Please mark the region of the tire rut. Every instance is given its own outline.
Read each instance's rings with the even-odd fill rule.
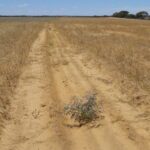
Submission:
[[[87,68],[83,63],[81,59],[82,54],[75,54],[75,49],[66,41],[63,38],[53,24],[47,26],[40,32],[38,37],[34,43],[29,54],[28,63],[23,69],[23,72],[19,80],[19,83],[14,96],[12,99],[12,106],[10,111],[11,115],[11,120],[6,123],[6,127],[2,136],[2,140],[0,142],[0,149],[5,150],[47,150],[51,149],[58,150],[101,150],[142,150],[140,149],[148,150],[149,147],[148,143],[141,133],[137,131],[135,127],[129,122],[137,115],[137,111],[125,104],[119,102],[119,97],[126,98],[126,97],[120,94],[107,79],[104,74],[95,68]],[[85,93],[93,90],[97,92],[97,99],[103,103],[103,114],[105,118],[102,120],[98,120],[99,126],[97,127],[91,127],[87,125],[80,127],[71,122],[64,114],[63,109],[66,103],[70,103],[74,96],[83,96]]]
[[[112,127],[111,125],[112,125],[111,121],[112,119],[111,114],[112,112],[109,108],[109,112],[105,112],[107,116],[107,118],[111,118],[104,121],[106,121],[105,130],[109,136],[108,141],[108,143],[112,141],[114,141],[115,144],[112,144],[110,147],[109,146],[105,149],[109,149],[113,146],[112,145],[114,145],[114,148],[117,149],[123,148],[122,146],[122,145],[126,145],[124,148],[125,149],[131,148],[132,146],[132,149],[141,149],[144,145],[145,149],[148,149],[148,147],[147,143],[143,142],[141,142],[142,138],[135,130],[131,125],[130,127],[130,123],[125,120],[123,116],[122,117],[123,121],[127,122],[126,123],[120,124],[118,124]],[[101,92],[102,88],[96,83],[92,81],[94,80],[89,80],[89,79],[86,75],[85,71],[83,68],[83,63],[82,65],[79,58],[69,58],[71,57],[67,54],[70,53],[65,49],[73,49],[70,47],[69,46],[64,48],[63,45],[64,42],[61,36],[58,32],[55,32],[51,34],[55,37],[55,42],[58,42],[57,46],[59,46],[59,53],[61,53],[60,55],[64,58],[69,62],[69,65],[67,65],[67,68],[65,67],[68,73],[69,71],[71,76],[73,77],[75,81],[80,81],[79,83],[82,88],[85,91],[91,89],[97,89],[102,97],[106,97],[104,96],[108,94],[108,92]],[[137,137],[138,140],[132,141],[130,141],[128,137],[129,135],[127,134],[128,132],[125,128],[132,130],[132,134]],[[96,134],[92,131],[91,136],[91,137],[97,138],[97,141],[101,141],[100,140],[97,136],[92,136]],[[109,107],[114,110],[112,111],[118,113],[113,107],[112,102],[109,106]],[[109,145],[105,141],[101,139],[104,143],[100,142],[102,146],[103,145]],[[77,88],[75,84],[73,88]],[[106,100],[111,97],[109,97],[107,96]],[[106,104],[109,103],[107,100]],[[106,105],[104,106],[108,107],[108,105]],[[107,86],[105,85],[106,88],[107,90]],[[122,134],[120,135],[119,134],[120,132]],[[117,134],[118,134],[118,136],[117,138]],[[118,138],[120,136],[122,137]],[[115,141],[113,140],[116,139]],[[139,142],[140,140],[140,144]]]

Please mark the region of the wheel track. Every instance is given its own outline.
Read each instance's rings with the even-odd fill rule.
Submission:
[[[70,62],[71,66],[69,69],[71,74],[72,74],[72,77],[73,75],[75,80],[78,79],[78,81],[83,81],[82,82],[82,83],[80,82],[80,86],[82,86],[85,92],[86,90],[87,92],[87,88],[88,90],[90,89],[94,89],[95,87],[95,85],[91,84],[93,83],[88,80],[87,79],[83,72],[78,68],[81,68],[81,66],[77,66],[75,61],[72,59],[68,59],[69,57],[66,59]],[[100,140],[98,139],[97,141],[103,141],[102,144],[104,146],[101,146],[106,148],[104,149],[109,149],[113,146],[111,145],[109,147],[109,144],[105,144],[107,143],[101,139]],[[94,137],[92,139],[94,138],[94,141],[95,139],[96,141],[95,136],[93,136],[93,133],[91,131],[90,137]],[[111,131],[109,132],[108,133],[109,135],[110,133],[110,137],[111,136],[115,134]],[[110,128],[105,127],[107,128],[104,133],[107,133],[108,129]],[[62,39],[58,39],[57,42],[63,41]],[[60,47],[61,51],[63,46],[62,46],[60,42]],[[63,54],[62,55],[66,53],[64,52],[59,51]],[[116,142],[115,140],[115,143],[120,143],[119,142],[119,141]],[[56,38],[60,37],[61,36],[56,36]],[[65,54],[63,57],[65,57],[66,58]],[[114,137],[111,139],[110,140],[114,139]],[[117,148],[116,146],[113,147]],[[107,140],[109,141],[109,139]],[[111,144],[111,140],[110,142]],[[120,144],[116,144],[118,145]],[[74,71],[75,70],[77,71]],[[105,138],[106,140],[106,137]]]
[[[45,37],[46,32],[44,28],[39,34],[38,38],[36,39],[31,48],[31,50],[29,54],[28,62],[29,62],[23,69],[21,77],[20,77],[18,85],[16,89],[14,97],[12,97],[12,105],[11,110],[10,112],[12,117],[10,121],[7,122],[4,132],[2,136],[2,141],[0,141],[0,149],[7,150],[27,150],[39,148],[35,144],[39,138],[43,136],[44,129],[47,127],[48,121],[48,114],[45,110],[41,110],[41,98],[45,96],[45,101],[47,100],[45,92],[43,92],[43,88],[41,88],[46,86],[44,73],[43,66],[43,55],[41,52],[41,48],[43,45],[45,41],[46,35]],[[42,115],[42,117],[39,116]]]
[[[79,85],[83,85],[81,86],[86,85],[82,88],[88,89],[85,87],[90,87],[92,89],[96,87],[97,88],[101,90],[101,86],[100,88],[94,81],[94,85],[92,82],[92,79],[90,82],[86,76],[84,71],[83,70],[83,65],[76,60],[80,60],[78,59],[74,60],[74,58],[71,59],[67,56],[65,55],[67,54],[65,50],[63,53],[64,48],[62,48],[63,46],[63,44],[61,46],[61,42],[60,44],[60,50],[61,56],[65,57],[65,60],[66,58],[68,62],[69,60],[69,65],[70,63],[72,67],[70,67],[70,72],[72,72],[72,77],[73,75],[76,79],[78,76],[78,81],[82,81],[81,80],[86,84],[81,84]],[[148,147],[147,143],[143,142],[138,143],[140,139],[141,140],[144,141],[141,136],[137,134],[135,130],[129,125],[129,122],[126,123],[126,128],[130,128],[138,138],[137,142],[138,148],[134,148],[136,147],[134,143],[134,142],[130,141],[128,138],[122,137],[124,140],[123,139],[120,143],[120,145],[125,145],[126,143],[127,142],[129,145],[132,146],[132,150],[133,148],[136,149],[141,149],[144,145],[145,149],[148,149]],[[54,32],[57,42],[59,42],[61,41],[62,43],[64,42],[60,35],[58,35],[55,33]],[[118,130],[118,126],[117,129],[120,133],[121,132],[126,129],[123,128],[125,127],[119,125],[119,128],[123,130]],[[101,94],[106,96],[107,92],[105,93],[105,92]],[[109,128],[105,131],[107,132],[107,130],[111,129],[111,127],[107,127]],[[110,133],[112,132],[112,133],[113,134],[109,136],[115,135],[111,130]],[[120,140],[118,138],[118,142],[114,142],[116,143],[119,143]],[[76,71],[75,75],[73,72],[75,72],[72,70],[76,70]],[[114,109],[113,110],[114,112],[115,108],[113,108],[113,106],[110,107]],[[107,122],[110,122],[110,120],[107,120]],[[116,132],[116,129],[113,131]],[[125,137],[124,131],[123,134]],[[113,105],[111,104],[108,106]],[[109,115],[110,117],[110,114],[106,114]],[[114,139],[114,137],[111,138]],[[121,142],[123,142],[123,143],[121,144]],[[122,141],[126,141],[126,142],[125,142]],[[107,103],[109,103],[108,101]],[[71,47],[70,48],[71,50]],[[116,148],[117,150],[117,147]]]
[[[77,91],[75,90],[76,88],[69,82],[67,86],[65,87],[63,86],[62,81],[67,78],[68,80],[70,77],[70,73],[67,72],[68,68],[67,68],[62,65],[61,66],[60,71],[57,70],[56,66],[52,67],[51,72],[52,70],[51,75],[52,73],[55,77],[56,78],[52,80],[56,82],[52,85],[55,85],[55,89],[57,89],[59,91],[60,95],[59,100],[60,98],[62,103],[63,101],[63,106],[67,101],[68,103]],[[73,148],[74,149],[78,149],[85,148],[90,149],[92,148],[94,150],[97,144],[95,140],[90,140],[90,142],[87,146],[87,140],[89,140],[89,139],[86,138],[86,134],[82,131],[78,130],[78,134],[74,134],[74,130],[73,132],[68,128],[66,128],[67,130],[70,134],[70,136],[69,136],[72,142]],[[57,60],[61,62],[62,56],[61,58],[61,53],[57,50],[62,47],[59,46],[59,42],[56,42],[55,40],[54,44],[56,44],[53,48],[49,48],[56,51],[56,55],[54,55],[52,56],[59,59]],[[80,140],[78,140],[78,136],[80,135]],[[63,124],[63,120],[61,123]],[[64,128],[63,126],[62,128]],[[92,143],[94,144],[91,144]]]
[[[80,87],[82,85],[82,89],[84,89],[85,92],[87,89],[88,86],[90,90],[91,88],[92,90],[91,85],[86,81],[88,80],[84,81],[84,77],[82,76],[80,76],[80,71],[79,73],[77,69],[76,73],[75,75],[73,70],[76,70],[75,66],[72,64],[71,64],[72,66],[71,67],[66,69],[67,70],[71,70],[69,71],[71,75],[75,77],[74,80],[83,81],[82,83],[84,84],[82,84],[80,82]],[[63,47],[60,42],[62,40],[57,40],[57,38],[55,34],[56,40],[55,42],[59,42],[60,44],[61,45],[58,44],[60,48],[60,50],[62,50],[62,46]],[[93,140],[96,141],[94,135],[93,137],[93,133],[92,135],[89,131],[91,139],[95,139]],[[73,63],[72,62],[72,60],[69,60],[69,63]],[[74,88],[77,89],[76,85]],[[61,52],[61,57],[63,55]],[[61,51],[58,53],[57,51],[58,55]],[[64,55],[63,57],[65,57]],[[53,36],[54,38],[54,35]],[[83,86],[84,85],[86,86]]]
[[[20,78],[18,86],[14,98],[12,98],[12,110],[10,111],[12,114],[12,120],[7,123],[5,131],[0,142],[0,149],[5,150],[47,150],[51,149],[60,150],[80,150],[84,149],[89,150],[131,150],[142,150],[140,149],[148,150],[149,146],[140,134],[132,126],[125,117],[126,113],[117,111],[121,109],[134,113],[133,109],[125,109],[116,99],[117,95],[110,91],[113,87],[102,82],[95,81],[95,76],[100,74],[93,69],[89,70],[84,66],[77,54],[70,58],[70,53],[75,50],[67,43],[57,31],[53,25],[51,25],[51,31],[47,27],[41,31],[38,38],[33,44],[28,60],[30,63],[23,69],[23,73]],[[70,102],[73,96],[83,96],[87,91],[96,89],[98,93],[98,99],[102,99],[103,103],[105,119],[101,121],[101,126],[97,128],[88,128],[88,126],[70,128],[65,124],[69,122],[63,114],[63,108],[65,104]],[[129,128],[137,138],[136,140],[129,140],[128,135],[129,131],[125,128]],[[119,113],[123,113],[120,115],[123,120],[113,124],[112,121]],[[87,72],[93,71],[93,77],[87,77]],[[52,41],[52,45],[48,43]]]

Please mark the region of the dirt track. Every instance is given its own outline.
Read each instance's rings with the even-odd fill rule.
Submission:
[[[11,118],[7,123],[0,142],[0,150],[77,150],[150,150],[150,133],[144,129],[148,127],[148,123],[142,122],[137,116],[141,113],[128,104],[121,101],[126,99],[126,96],[121,94],[113,84],[113,80],[109,74],[105,69],[98,70],[93,64],[86,63],[84,55],[75,53],[74,48],[70,46],[68,42],[63,41],[63,36],[59,34],[53,25],[48,26],[40,32],[39,36],[33,44],[27,61],[28,63],[23,69],[14,97],[12,97]],[[70,101],[73,96],[83,96],[86,92],[96,90],[98,94],[97,99],[103,103],[103,114],[104,118],[97,121],[93,126],[89,125],[78,127],[69,122],[62,112],[63,106]]]

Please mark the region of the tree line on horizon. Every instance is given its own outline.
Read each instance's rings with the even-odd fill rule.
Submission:
[[[131,18],[136,19],[149,19],[149,17],[150,17],[148,12],[146,11],[142,11],[138,12],[135,14],[133,14],[128,11],[119,11],[121,12],[116,12],[112,15],[113,17],[124,18],[129,18],[133,19]]]
[[[107,15],[101,16],[97,15],[91,16],[83,16],[77,15],[79,16],[73,15],[33,15],[35,16],[31,15],[0,15],[0,17],[112,17],[123,18],[138,19],[145,19],[150,20],[150,14],[146,11],[142,11],[138,12],[135,14],[130,13],[129,11],[124,10],[117,12],[113,13],[113,15]]]

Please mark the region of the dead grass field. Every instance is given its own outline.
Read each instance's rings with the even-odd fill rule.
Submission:
[[[5,150],[47,150],[51,149],[60,150],[142,150],[150,150],[150,67],[150,21],[106,18],[71,18],[43,19],[41,22],[40,18],[35,20],[21,21],[16,19],[0,21],[0,118],[2,131],[0,137],[0,149]],[[68,104],[76,104],[78,103],[72,103],[75,96],[81,98],[78,104],[82,105],[86,94],[92,92],[94,93],[97,109],[96,119],[85,124],[87,118],[83,120],[76,114],[80,121],[85,121],[82,126],[64,114],[64,106],[73,106]],[[92,96],[88,95],[89,101]]]
[[[148,21],[129,20],[109,19],[78,19],[72,20],[68,19],[62,20],[55,24],[57,25],[59,31],[63,34],[67,41],[71,42],[78,52],[85,53],[85,52],[90,53],[91,58],[95,59],[100,66],[101,61],[106,61],[110,67],[114,67],[121,73],[123,77],[126,77],[134,82],[135,82],[136,86],[139,86],[144,89],[149,91],[150,89],[150,44],[150,22]]]
[[[9,119],[10,101],[10,99],[13,95],[14,90],[16,87],[18,79],[21,73],[22,67],[27,63],[27,57],[30,50],[30,48],[33,42],[36,38],[40,29],[41,29],[42,25],[43,24],[31,22],[21,22],[9,21],[5,20],[0,22],[0,126],[4,126],[3,125],[2,119]]]

